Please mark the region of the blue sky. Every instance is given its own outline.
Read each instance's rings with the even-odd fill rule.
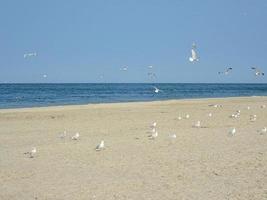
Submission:
[[[130,0],[118,0],[102,1],[78,0],[74,1],[52,0],[38,1],[34,0],[20,1],[10,0],[0,2],[0,36],[1,40],[0,49],[0,82],[123,82],[148,82],[147,74],[148,70],[147,66],[152,65],[158,77],[157,82],[230,82],[267,83],[267,77],[255,77],[249,67],[257,66],[267,73],[267,0],[223,0],[219,1],[211,0]],[[191,46],[194,41],[197,45],[200,61],[193,64],[188,61]],[[233,73],[227,76],[220,76],[216,73],[222,70],[228,66],[233,67]],[[37,52],[39,56],[24,59],[23,54],[30,52]],[[125,72],[118,70],[123,66],[128,66],[129,70]],[[47,74],[47,78],[43,78],[43,74]],[[99,78],[103,73],[104,79]]]

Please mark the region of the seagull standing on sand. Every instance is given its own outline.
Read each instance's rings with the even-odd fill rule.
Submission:
[[[104,145],[104,140],[101,140],[100,144],[97,145],[95,149],[97,151],[103,150],[105,148]]]
[[[255,122],[257,118],[257,115],[250,115],[250,120],[251,122]]]
[[[169,137],[172,139],[176,139],[176,134],[172,133],[168,135],[170,136]]]
[[[221,72],[218,72],[218,74],[221,74],[228,75],[230,71],[232,71],[233,68],[232,67],[228,67],[225,71]]]
[[[155,128],[157,125],[157,123],[155,122],[153,122],[150,127],[153,128]]]
[[[190,118],[190,115],[188,114],[186,114],[185,118],[188,119]]]
[[[33,158],[37,151],[36,147],[33,147],[31,151],[23,153],[25,154],[29,154],[31,159],[32,158]]]
[[[263,72],[259,69],[255,67],[251,67],[252,70],[254,70],[255,76],[264,76],[264,72]]]
[[[267,131],[267,127],[262,128],[260,131],[259,131],[261,135],[265,134]]]
[[[26,53],[22,56],[25,58],[30,57],[36,57],[37,55],[37,53],[35,52],[31,53]]]
[[[67,134],[66,130],[58,136],[62,139],[64,139],[67,135]]]
[[[235,135],[236,131],[235,127],[234,129],[233,127],[229,132],[230,135],[233,136]]]
[[[78,132],[73,136],[70,138],[73,140],[78,140],[78,139],[80,135]]]
[[[197,121],[195,125],[192,127],[199,128],[201,127],[200,122],[201,121]]]
[[[191,62],[195,62],[200,60],[199,59],[196,51],[196,46],[193,42],[191,50],[191,57],[189,57],[189,61]]]
[[[158,137],[158,132],[156,130],[154,133],[153,131],[151,135],[149,135],[150,139],[156,139],[154,138]]]

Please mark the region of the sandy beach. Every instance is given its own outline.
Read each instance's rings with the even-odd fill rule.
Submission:
[[[144,200],[159,200],[166,199],[174,200],[241,199],[262,200],[267,198],[267,133],[261,133],[257,131],[267,126],[267,108],[260,108],[263,104],[267,105],[267,97],[242,97],[238,98],[227,98],[184,100],[176,100],[152,102],[100,104],[35,108],[11,109],[0,109],[0,200],[87,200],[92,199],[107,200],[111,199]],[[152,122],[157,122],[158,137],[153,140],[148,137]],[[105,149],[101,151],[95,151],[96,146],[101,140],[105,140]],[[37,147],[37,153],[31,158],[23,153],[29,151],[33,147]],[[239,118],[229,118],[237,110],[241,111]],[[69,139],[77,132],[81,133],[77,141]],[[258,115],[255,122],[250,122],[250,115]],[[201,121],[201,128],[192,127],[197,121]],[[236,133],[233,137],[228,132],[235,127]],[[59,137],[65,129],[68,135],[64,138]],[[176,140],[168,136],[172,133],[176,134]],[[223,105],[218,107],[210,106],[214,104]],[[190,119],[185,119],[186,114],[190,115]],[[207,116],[212,112],[212,117]]]

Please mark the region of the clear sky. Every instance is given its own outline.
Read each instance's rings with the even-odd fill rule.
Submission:
[[[267,83],[267,77],[255,77],[249,67],[256,66],[267,72],[267,0],[261,0],[108,0],[43,0],[9,0],[0,2],[0,82],[139,82],[147,82],[148,65],[152,65],[158,77],[157,82],[230,82]],[[194,41],[197,45],[200,61],[193,64],[188,61],[191,46]],[[218,71],[222,71],[228,66],[233,68],[233,73],[227,76],[217,75]],[[37,51],[37,56],[24,59],[23,54]],[[122,66],[128,66],[128,71],[119,71]],[[47,74],[47,78],[43,78],[43,74]],[[98,77],[104,76],[103,80]]]

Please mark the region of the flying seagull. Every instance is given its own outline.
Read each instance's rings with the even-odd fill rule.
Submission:
[[[262,72],[259,68],[253,67],[250,68],[253,70],[254,70],[255,76],[264,76],[264,72]]]
[[[155,73],[153,72],[148,72],[147,75],[148,75],[150,79],[156,79],[157,77]]]
[[[154,88],[154,92],[157,93],[158,93],[163,90],[158,89],[157,87],[152,87]]]
[[[189,61],[192,62],[199,61],[199,59],[196,51],[196,47],[195,43],[192,44],[191,53],[191,57],[189,57]]]
[[[127,71],[128,70],[128,66],[123,66],[125,67],[120,68],[120,71]]]
[[[31,53],[25,53],[23,57],[25,58],[30,57],[36,57],[37,55],[37,53],[35,52]]]
[[[228,75],[230,71],[232,71],[233,68],[232,67],[228,67],[227,69],[226,67],[226,70],[222,72],[218,72],[218,74]]]

